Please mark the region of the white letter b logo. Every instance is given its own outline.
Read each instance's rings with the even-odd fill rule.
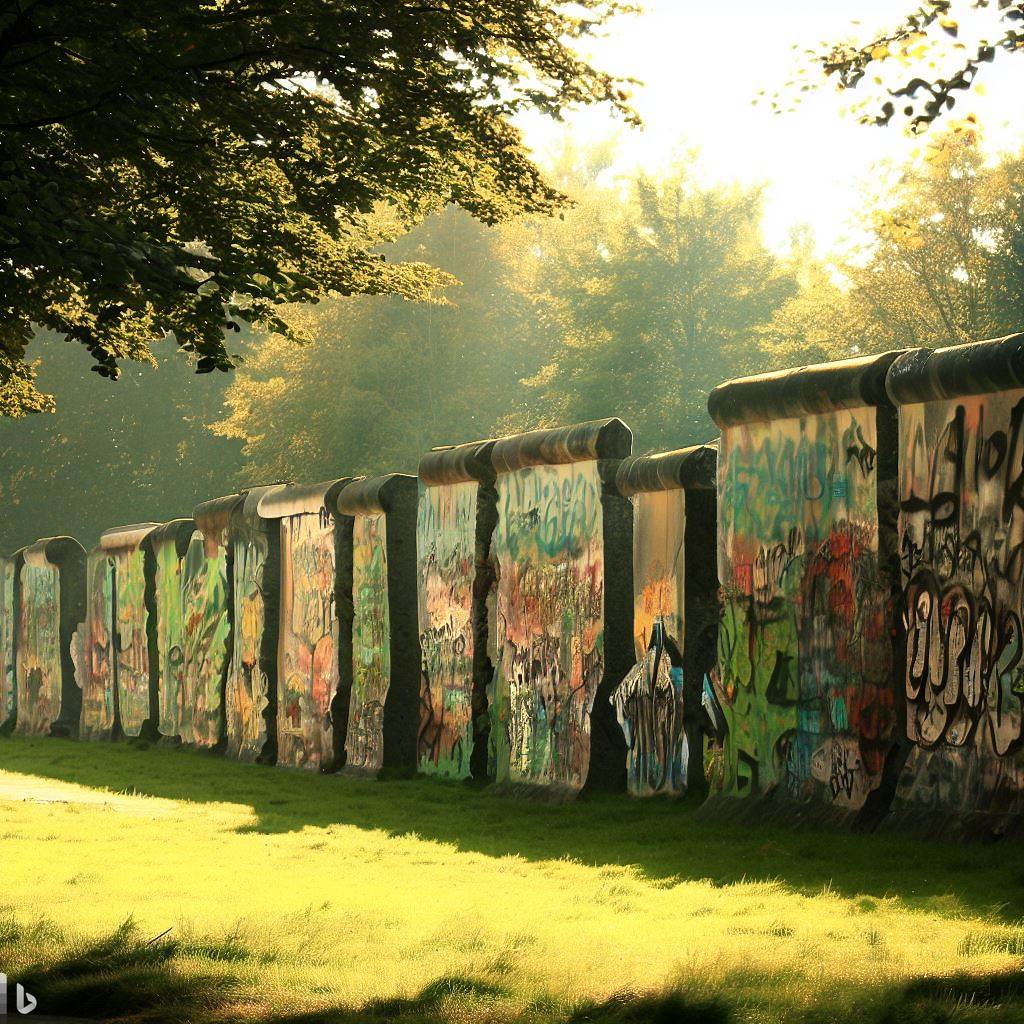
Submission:
[[[26,991],[21,984],[16,984],[16,1005],[17,1009],[20,1014],[29,1014],[36,1008],[37,1004],[36,998]]]

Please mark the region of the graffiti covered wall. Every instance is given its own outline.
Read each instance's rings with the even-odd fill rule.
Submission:
[[[714,493],[716,484],[717,451],[714,446],[700,445],[673,451],[624,459],[615,474],[616,490],[629,497],[633,508],[633,638],[636,663],[611,696],[625,738],[627,751],[627,790],[634,796],[681,795],[691,789],[702,795],[706,789],[703,767],[704,735],[719,732],[707,709],[703,690],[716,653],[717,609],[717,579],[713,558],[715,531]]]
[[[228,671],[225,702],[228,754],[243,760],[261,760],[270,756],[276,741],[276,646],[279,551],[276,523],[260,519],[257,513],[258,501],[273,488],[254,488],[245,494],[230,516],[230,537],[232,572],[233,647]],[[268,629],[274,638],[271,645]]]
[[[282,570],[278,724],[278,763],[315,768],[327,765],[332,758],[333,739],[330,706],[338,684],[338,626],[335,610],[334,572],[335,565],[333,516],[326,512],[321,515],[298,515],[281,520]]]
[[[524,782],[578,789],[585,783],[589,758],[590,714],[603,669],[604,584],[601,483],[595,461],[532,467],[497,476],[499,520],[493,551],[498,566],[496,644],[498,666],[492,711],[492,735],[495,741],[495,776],[498,781]]]
[[[259,505],[260,517],[280,520],[280,552],[281,568],[277,714],[278,764],[327,770],[334,768],[334,726],[331,706],[338,689],[340,628],[336,606],[336,543],[335,518],[331,509],[344,480],[306,486],[299,485],[283,488],[265,497]]]
[[[15,563],[13,559],[0,558],[0,728],[13,719],[16,707],[14,641],[16,629],[15,610]]]
[[[1024,562],[1024,382],[1015,368],[1024,349],[1024,335],[1019,337],[927,353],[909,353],[893,367],[891,390],[900,403],[900,549],[907,636],[905,691],[907,736],[913,745],[895,797],[901,807],[938,808],[959,813],[1020,813],[1024,808],[1024,754],[1021,743],[1024,720],[1024,660],[1022,569]],[[985,393],[957,394],[976,387]],[[1009,390],[988,391],[1004,382]]]
[[[723,598],[716,691],[728,730],[719,788],[728,795],[775,794],[851,810],[859,809],[879,782],[895,729],[895,700],[888,616],[889,588],[880,571],[877,491],[879,458],[875,407],[856,402],[864,372],[876,382],[893,356],[852,362],[847,370],[850,407],[723,425],[719,462],[719,572]],[[782,402],[794,386],[793,374],[779,385],[770,381],[763,391]],[[830,391],[811,383],[818,402],[827,394],[842,396],[843,378]],[[723,388],[743,388],[744,381]]]
[[[156,644],[158,655],[159,696],[158,707],[158,730],[161,736],[180,739],[186,717],[191,721],[191,714],[185,715],[185,656],[186,638],[183,575],[184,559],[194,528],[194,520],[178,518],[150,533],[149,542],[153,552],[155,567]]]
[[[268,539],[262,525],[246,520],[232,544],[234,574],[232,602],[235,616],[234,651],[230,664],[227,686],[227,727],[229,752],[242,759],[255,759],[263,749],[268,739],[265,714],[269,706],[269,681],[262,664],[260,656],[266,616],[266,598],[263,579],[269,548]]]
[[[200,528],[190,538],[181,569],[181,587],[183,638],[179,735],[184,743],[205,748],[215,747],[222,739],[224,730],[224,690],[232,639],[226,517],[224,513],[201,516],[197,508],[196,523]]]
[[[399,773],[414,774],[417,766],[417,739],[420,717],[420,687],[421,655],[418,635],[416,565],[417,478],[404,473],[349,482],[338,494],[339,529],[352,530],[350,552],[339,554],[339,580],[343,586],[351,574],[351,603],[340,610],[343,643],[350,636],[350,652],[339,692],[339,721],[345,720],[344,768],[358,774]]]
[[[473,698],[475,641],[474,634],[474,598],[478,481],[465,480],[420,487],[417,523],[417,550],[419,634],[422,658],[421,713],[417,748],[419,771],[454,778],[469,778],[474,739]]]
[[[490,696],[492,773],[498,783],[525,784],[567,794],[578,792],[590,778],[603,788],[621,789],[625,784],[625,743],[610,703],[611,691],[622,679],[631,660],[632,603],[629,594],[632,510],[612,489],[605,494],[602,472],[611,477],[631,446],[631,433],[622,421],[610,419],[518,435],[495,442],[491,460],[496,472],[498,519],[492,549],[496,570],[494,648],[496,668]],[[606,567],[611,542],[617,630],[609,647],[606,625]]]
[[[95,549],[89,553],[87,563],[86,618],[76,634],[75,655],[76,676],[82,689],[82,704],[80,730],[83,737],[91,739],[108,739],[113,737],[116,723],[116,691],[114,671],[113,590],[114,563],[105,550]]]
[[[51,723],[60,716],[62,701],[61,666],[59,642],[59,607],[60,585],[58,568],[43,561],[29,561],[27,557],[22,567],[19,591],[20,602],[16,649],[16,682],[18,693],[18,713],[16,731],[22,735],[44,735],[49,734]]]
[[[691,755],[687,724],[688,703],[685,684],[687,560],[687,485],[709,489],[714,485],[714,450],[700,446],[651,456],[637,456],[623,460],[616,474],[616,489],[631,500],[633,512],[633,641],[636,663],[614,691],[611,699],[625,738],[627,753],[627,788],[632,796],[681,795],[687,788]],[[698,732],[693,756],[702,756],[702,741]],[[710,578],[702,585],[712,589],[716,582]]]
[[[146,554],[142,546],[146,536],[158,524],[143,524],[139,526],[107,531],[101,537],[100,544],[114,562],[115,638],[115,675],[121,731],[128,737],[138,737],[155,724],[151,720],[151,667],[150,632],[155,624],[150,622],[150,611],[147,605],[147,575]]]
[[[432,449],[420,462],[416,530],[416,580],[418,635],[421,654],[420,706],[417,742],[418,771],[454,779],[488,779],[488,749],[490,721],[487,711],[487,694],[494,672],[489,640],[489,611],[495,575],[491,549],[497,517],[497,495],[491,455],[495,441],[488,440]]]
[[[377,772],[384,764],[384,710],[391,678],[391,651],[387,545],[387,519],[384,512],[354,516],[352,553],[354,612],[352,638],[353,679],[345,745],[347,767]]]
[[[72,656],[74,632],[84,617],[85,595],[85,554],[78,542],[67,536],[42,540],[20,552],[22,563],[16,586],[18,612],[15,639],[15,675],[17,715],[16,732],[22,735],[72,734],[77,731],[81,710],[81,692],[75,679]]]

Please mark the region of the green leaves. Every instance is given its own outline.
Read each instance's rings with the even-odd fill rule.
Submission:
[[[9,359],[0,368],[6,414],[47,407],[20,366],[33,323],[80,342],[94,357],[98,374],[115,379],[120,359],[150,359],[150,345],[169,335],[197,358],[200,372],[231,367],[223,336],[240,321],[287,332],[273,310],[283,303],[315,300],[325,295],[396,294],[418,299],[431,296],[445,279],[423,263],[393,264],[378,253],[382,241],[452,202],[489,224],[523,213],[550,214],[564,201],[531,162],[509,117],[530,106],[557,115],[569,105],[607,102],[631,119],[620,83],[582,61],[565,42],[626,7],[607,0],[454,0],[440,5],[407,0],[382,5],[356,0],[270,0],[257,4],[169,4],[162,0],[53,0],[45,4],[23,4],[4,19],[0,47],[0,289],[5,299],[0,342]]]
[[[948,75],[936,74],[935,49],[937,40],[959,39],[961,22],[950,15],[951,0],[925,0],[924,5],[912,11],[889,33],[860,45],[836,44],[824,52],[812,53],[811,58],[841,90],[857,89],[870,71],[879,76],[878,64],[896,62],[911,69],[911,76],[903,85],[889,81],[884,86],[890,97],[910,97],[911,102],[901,106],[901,114],[914,132],[921,132],[956,105],[955,91],[969,89],[974,85],[980,63],[992,63],[998,51],[1009,52],[1024,51],[1024,0],[999,0],[997,10],[991,12],[991,27],[996,34],[993,38],[981,38],[970,44],[956,42],[953,51],[968,51],[960,67]],[[880,99],[868,101],[869,111],[861,118],[867,124],[888,125],[898,109],[890,99]],[[970,0],[969,7],[984,11],[990,7],[990,0]],[[912,72],[927,68],[928,79]],[[878,76],[875,84],[884,84]]]

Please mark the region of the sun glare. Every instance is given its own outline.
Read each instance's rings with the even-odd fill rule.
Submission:
[[[697,147],[703,174],[711,181],[763,182],[766,186],[765,239],[774,249],[786,250],[795,225],[810,226],[820,251],[845,250],[857,240],[859,214],[866,202],[884,192],[885,165],[900,164],[921,151],[923,141],[893,125],[886,130],[860,124],[856,103],[881,96],[890,68],[883,68],[882,83],[867,79],[857,91],[840,96],[830,83],[801,93],[801,83],[821,80],[805,53],[837,39],[868,40],[878,31],[893,27],[903,10],[889,0],[796,0],[768,5],[751,0],[715,5],[696,0],[647,0],[643,14],[618,18],[602,38],[591,41],[589,55],[604,69],[643,80],[634,87],[633,102],[645,122],[641,130],[630,129],[601,110],[586,110],[557,125],[537,115],[522,119],[528,139],[542,161],[566,136],[583,145],[618,138],[617,170],[664,165],[682,147]],[[955,117],[975,116],[987,151],[996,154],[1024,146],[1024,121],[1017,115],[1024,88],[1024,61],[1002,59],[982,67],[978,86],[959,101]],[[920,60],[934,59],[941,69],[962,58],[962,47],[993,27],[994,13],[959,4],[950,9],[960,27],[957,38],[945,36],[937,52],[918,50]],[[778,93],[780,112],[772,111],[771,100]]]

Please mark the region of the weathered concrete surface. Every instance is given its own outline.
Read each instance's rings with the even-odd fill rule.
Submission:
[[[489,728],[486,691],[494,670],[488,654],[488,603],[495,575],[489,552],[497,517],[494,473],[489,457],[494,441],[481,441],[432,451],[422,458],[419,469],[420,486],[417,520],[417,589],[420,645],[422,656],[419,732],[417,746],[418,767],[421,772],[451,778],[487,778],[487,747]]]
[[[616,488],[633,503],[633,626],[636,663],[615,691],[612,700],[627,743],[627,789],[633,796],[704,794],[703,736],[717,727],[708,720],[702,701],[704,686],[715,662],[717,625],[717,576],[714,562],[716,450],[713,446],[696,446],[676,451],[624,459],[616,474]]]
[[[608,699],[632,663],[632,507],[613,487],[618,462],[631,451],[631,434],[622,420],[610,419],[518,435],[496,441],[490,457],[497,476],[498,520],[492,549],[497,575],[493,644],[496,668],[491,704],[491,771],[499,785],[534,788],[554,797],[571,796],[585,787],[622,791],[625,786],[625,741]]]
[[[889,797],[900,714],[892,634],[897,583],[890,555],[896,546],[884,508],[885,486],[896,474],[895,416],[884,389],[885,374],[898,352],[731,381],[712,391],[708,408],[720,427],[718,502],[719,573],[722,598],[718,661],[713,693],[727,730],[712,808],[724,815],[825,819],[850,825],[876,814]]]

